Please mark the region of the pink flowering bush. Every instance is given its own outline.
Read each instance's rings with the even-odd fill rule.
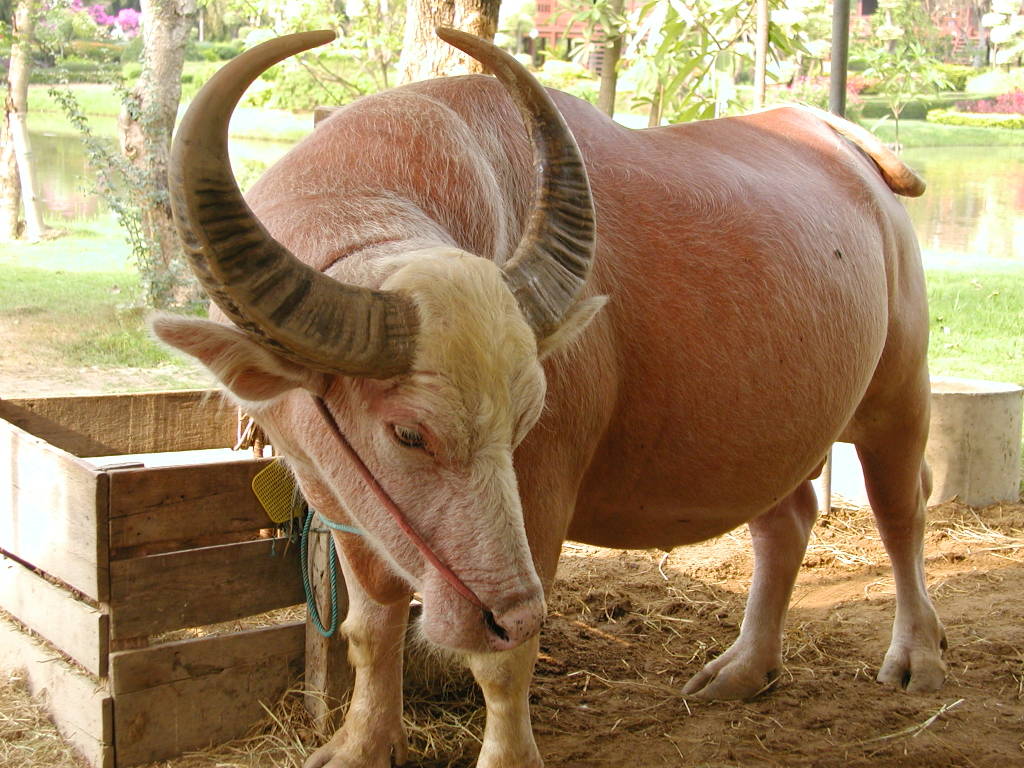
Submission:
[[[1024,90],[1016,89],[1012,92],[999,95],[996,99],[985,99],[974,101],[964,101],[956,103],[956,110],[963,112],[970,112],[988,114],[1024,114]]]
[[[140,12],[132,8],[121,9],[115,16],[108,13],[105,5],[98,3],[86,6],[83,0],[71,0],[70,7],[71,11],[88,15],[96,26],[111,31],[119,31],[123,37],[131,38],[138,34],[140,25]]]
[[[115,22],[124,34],[130,37],[138,33],[140,25],[141,15],[137,10],[129,8],[119,10]]]

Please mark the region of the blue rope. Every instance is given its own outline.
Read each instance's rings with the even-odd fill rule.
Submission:
[[[316,603],[309,576],[308,553],[308,537],[315,510],[309,508],[303,528],[300,540],[300,566],[307,606],[308,615],[317,631],[325,638],[330,638],[335,634],[338,624],[337,577],[336,552],[332,536],[329,541],[328,564],[330,587],[330,628],[324,628]]]
[[[336,523],[320,515],[320,521],[327,527],[331,529],[363,536],[364,535],[362,530],[345,524]]]
[[[309,507],[300,539],[300,566],[308,614],[316,630],[326,638],[332,637],[338,629],[337,558],[333,537],[329,538],[328,563],[330,587],[330,628],[324,628],[317,606],[309,576],[308,551],[308,538],[315,511]],[[327,528],[363,536],[361,529],[331,521],[320,515],[320,520]]]

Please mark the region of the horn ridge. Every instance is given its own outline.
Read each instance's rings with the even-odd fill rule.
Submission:
[[[532,142],[536,177],[534,204],[521,240],[504,268],[506,279],[536,335],[542,339],[558,328],[564,315],[577,299],[585,284],[592,264],[595,239],[595,216],[590,186],[584,163],[574,136],[548,93],[513,56],[490,43],[465,32],[443,27],[436,30],[440,38],[471,56],[490,70],[504,86],[520,110]]]
[[[221,68],[196,96],[183,119],[173,142],[169,178],[173,214],[191,266],[209,296],[235,323],[268,348],[301,365],[326,373],[384,378],[406,373],[412,365],[419,322],[414,304],[403,295],[337,282],[302,262],[269,234],[245,202],[228,162],[227,139],[229,118],[246,88],[266,69],[287,57],[335,39],[333,31],[319,31],[283,36],[246,51]]]

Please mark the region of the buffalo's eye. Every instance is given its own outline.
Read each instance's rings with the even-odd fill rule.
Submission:
[[[421,449],[425,447],[425,441],[422,433],[411,427],[395,424],[393,430],[396,438],[402,445],[410,448]]]

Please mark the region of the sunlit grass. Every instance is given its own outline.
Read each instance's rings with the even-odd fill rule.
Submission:
[[[131,263],[131,250],[120,229],[110,214],[84,221],[64,221],[51,216],[45,220],[50,230],[46,239],[37,243],[17,242],[5,243],[0,251],[0,265],[35,267],[50,270],[62,270],[75,272],[120,271],[128,269]]]
[[[159,367],[168,368],[171,382],[175,370],[188,371],[181,361],[152,340],[145,329],[145,309],[140,306],[139,276],[130,264],[129,251],[111,223],[72,228],[60,237],[33,244],[14,243],[0,250],[0,325],[5,341],[4,358],[36,361],[39,365],[70,369],[88,366],[149,369]]]
[[[1024,264],[1016,269],[967,272],[930,270],[928,276],[931,327],[930,366],[933,373],[1024,384]]]
[[[1016,130],[1000,128],[982,128],[974,126],[953,126],[931,123],[921,120],[901,120],[899,124],[899,140],[904,148],[972,146],[988,147],[999,146],[1024,146],[1024,130]],[[880,121],[867,119],[862,123],[884,142],[895,142],[896,136],[895,123],[890,119]]]

